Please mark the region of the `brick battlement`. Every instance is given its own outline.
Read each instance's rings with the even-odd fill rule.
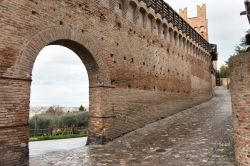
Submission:
[[[163,0],[143,0],[147,5],[147,7],[152,7],[155,11],[155,12],[160,14],[163,20],[165,18],[168,22],[173,24],[173,25],[177,27],[178,30],[180,30],[188,36],[194,41],[198,43],[198,45],[202,46],[204,48],[209,52],[211,51],[210,49],[210,45],[205,38],[204,38],[188,23],[174,10],[173,10],[171,6],[170,6]]]
[[[195,26],[192,26],[192,22],[190,22],[177,13],[171,6],[162,0],[118,0],[119,5],[117,8],[114,6],[114,2],[106,0],[99,0],[98,4],[99,3],[110,10],[112,10],[119,15],[124,18],[133,22],[134,24],[139,25],[138,23],[144,24],[146,20],[152,22],[149,28],[148,25],[143,25],[144,28],[150,30],[154,34],[160,36],[160,39],[164,35],[166,39],[168,35],[174,39],[169,40],[175,42],[180,42],[177,40],[183,40],[183,46],[192,51],[200,51],[205,53],[209,55],[213,59],[217,59],[217,45],[208,43],[207,39],[208,34],[207,29],[204,35],[202,35],[197,31]],[[206,5],[196,7],[199,17],[197,18],[206,17],[203,10],[206,10]],[[208,27],[205,24],[204,27]],[[201,30],[202,33],[205,30]],[[156,28],[156,32],[154,32]]]

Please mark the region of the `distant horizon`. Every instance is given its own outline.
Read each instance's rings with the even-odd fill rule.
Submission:
[[[55,104],[53,105],[30,105],[30,107],[49,107],[53,106],[66,107],[79,107],[82,105],[77,106],[79,105],[75,106],[71,105],[61,105]],[[82,104],[83,107],[87,108],[90,106],[87,106]]]

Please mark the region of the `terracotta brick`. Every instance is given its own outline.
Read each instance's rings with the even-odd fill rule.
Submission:
[[[31,76],[33,66],[38,54],[46,45],[55,44],[67,47],[75,52],[80,58],[86,67],[89,75],[90,89],[90,102],[89,139],[88,144],[103,144],[124,134],[150,123],[210,99],[212,90],[210,69],[211,59],[209,52],[198,43],[194,41],[171,23],[169,23],[142,1],[134,0],[124,3],[120,8],[117,0],[65,0],[61,1],[57,0],[21,0],[2,0],[0,4],[0,26],[0,133],[1,150],[4,155],[0,155],[0,165],[26,165],[28,161],[28,146],[22,146],[28,143],[28,125]]]
[[[230,69],[231,84],[230,87],[232,97],[232,101],[234,116],[234,126],[235,148],[235,152],[237,163],[237,165],[242,166],[246,166],[250,165],[250,160],[249,156],[250,150],[250,111],[249,113],[250,107],[250,86],[248,78],[250,75],[249,71],[250,63],[250,53],[246,53],[238,56],[231,57],[229,61]]]

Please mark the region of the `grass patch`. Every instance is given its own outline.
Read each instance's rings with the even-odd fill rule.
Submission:
[[[40,136],[30,137],[29,141],[35,141],[50,140],[63,139],[74,138],[85,137],[88,135],[85,133],[81,133],[79,134],[69,135],[65,135],[49,136]]]

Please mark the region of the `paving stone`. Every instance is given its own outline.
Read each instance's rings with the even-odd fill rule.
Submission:
[[[35,166],[52,164],[55,165],[61,165],[58,163],[63,163],[63,165],[85,165],[94,166],[98,165],[119,166],[121,165],[132,166],[183,166],[191,165],[190,166],[204,165],[213,166],[233,166],[235,161],[234,157],[232,131],[232,115],[230,98],[229,93],[227,90],[218,87],[215,91],[216,95],[213,99],[196,107],[178,113],[130,133],[104,146],[88,146],[84,148],[58,152],[39,157],[31,158],[30,164]],[[179,130],[176,130],[176,126],[179,126]]]

